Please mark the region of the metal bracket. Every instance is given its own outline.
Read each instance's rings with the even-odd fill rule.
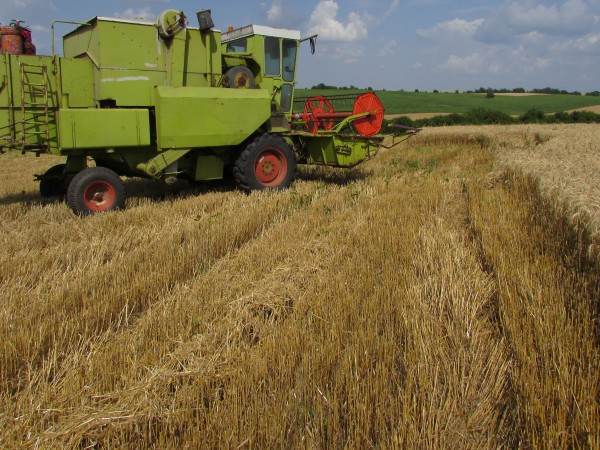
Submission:
[[[164,174],[164,170],[191,151],[191,149],[172,149],[161,152],[160,154],[146,162],[137,165],[137,169],[145,173],[155,179],[160,179]]]

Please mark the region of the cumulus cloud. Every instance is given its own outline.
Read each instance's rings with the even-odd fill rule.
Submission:
[[[310,24],[308,30],[308,34],[318,34],[320,39],[324,41],[338,41],[353,42],[364,38],[368,35],[367,26],[368,19],[355,12],[351,12],[348,16],[348,20],[345,24],[337,19],[339,8],[337,1],[331,0],[321,0],[317,5],[310,17]]]
[[[119,18],[126,19],[137,19],[146,20],[150,21],[156,19],[156,14],[151,11],[149,7],[142,7],[144,8],[136,9],[130,8],[122,12],[118,12],[114,13],[114,16]]]
[[[395,12],[400,6],[400,0],[393,0],[385,14],[386,16],[391,14]]]
[[[27,12],[38,11],[56,11],[57,9],[52,1],[44,0],[8,0],[7,4],[4,4],[2,14],[9,13],[14,10],[26,10]]]
[[[325,56],[332,59],[346,63],[355,63],[363,59],[366,54],[366,50],[363,45],[353,42],[339,42],[331,43],[332,42],[323,44],[318,52],[319,56]]]
[[[274,0],[271,5],[267,12],[267,20],[270,22],[276,22],[282,19],[283,15],[283,5],[281,0]]]
[[[600,53],[600,33],[593,33],[582,37],[575,40],[573,46],[582,52],[596,53]]]
[[[425,38],[440,37],[446,37],[449,35],[461,35],[469,37],[474,35],[483,23],[485,19],[478,19],[471,21],[455,18],[455,19],[437,24],[431,28],[427,29],[418,29],[416,33]]]
[[[393,39],[390,40],[385,42],[385,43],[381,48],[378,55],[381,57],[388,57],[396,55],[397,41]]]
[[[533,32],[537,32],[546,35],[573,36],[588,33],[597,21],[589,5],[583,0],[567,0],[560,5],[552,5],[548,6],[530,1],[506,3],[496,10],[493,16],[486,20],[477,31],[476,38],[480,41],[486,43],[512,43],[516,37]]]
[[[449,56],[445,62],[440,65],[441,69],[454,72],[475,75],[481,73],[482,69],[484,66],[484,60],[483,55],[478,52],[463,57],[453,54]]]
[[[306,17],[303,12],[298,11],[297,8],[298,2],[295,0],[269,0],[269,1],[259,3],[265,12],[265,18],[268,23],[274,26],[278,27],[296,29],[300,28],[300,25],[306,21]]]
[[[559,43],[554,44],[551,48],[553,52],[564,55],[569,54],[591,55],[600,56],[600,33],[595,32],[574,39],[570,39]]]

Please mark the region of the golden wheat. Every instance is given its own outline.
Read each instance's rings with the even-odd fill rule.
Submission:
[[[150,182],[127,180],[129,198],[126,211],[87,218],[76,218],[62,202],[40,200],[31,173],[43,172],[52,160],[0,155],[0,298],[1,448],[109,447],[210,448],[328,447],[533,448],[600,447],[598,304],[600,285],[597,262],[580,249],[589,246],[597,210],[581,196],[589,221],[570,222],[580,205],[568,195],[596,188],[593,176],[564,176],[560,194],[543,179],[555,158],[570,158],[568,169],[596,164],[595,129],[582,127],[468,127],[428,130],[350,172],[325,168],[304,168],[291,190],[244,195],[220,184],[197,189],[180,184],[167,188]],[[571,133],[592,141],[561,155],[562,136]],[[529,154],[547,159],[545,171],[536,170]]]

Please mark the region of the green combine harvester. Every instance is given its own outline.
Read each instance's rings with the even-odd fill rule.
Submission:
[[[144,177],[171,183],[178,179],[197,181],[220,179],[231,172],[239,187],[245,191],[287,188],[294,179],[298,163],[350,167],[374,156],[382,143],[383,107],[373,91],[359,95],[294,99],[298,47],[309,39],[313,52],[316,36],[302,40],[298,31],[251,25],[223,33],[216,31],[209,10],[197,12],[199,27],[190,27],[183,11],[167,10],[160,15],[156,23],[96,17],[63,37],[64,56],[38,56],[27,32],[19,23],[1,29],[3,52],[0,56],[0,152],[13,150],[66,156],[66,163],[53,166],[39,176],[41,196],[65,196],[69,206],[76,214],[89,214],[123,208],[127,196],[122,177]]]

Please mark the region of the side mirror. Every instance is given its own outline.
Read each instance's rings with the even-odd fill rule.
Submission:
[[[201,31],[207,31],[213,28],[214,27],[214,23],[212,19],[211,10],[202,10],[198,12],[197,11],[197,16],[199,24],[199,27]]]
[[[309,37],[301,39],[300,41],[301,43],[305,41],[309,40],[310,44],[311,52],[311,54],[314,54],[316,49],[316,43],[318,36],[319,35],[314,35]]]

